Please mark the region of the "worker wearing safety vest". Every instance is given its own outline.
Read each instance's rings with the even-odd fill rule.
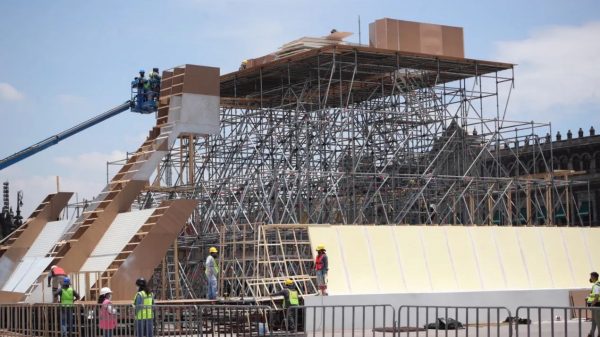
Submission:
[[[299,294],[294,285],[294,283],[291,279],[287,279],[284,283],[284,288],[280,291],[269,296],[282,296],[284,300],[283,303],[284,314],[286,318],[288,331],[293,331],[296,327],[296,318],[298,314],[298,310],[294,310],[293,307],[296,307],[300,305],[299,298]]]
[[[218,255],[218,251],[216,247],[209,247],[209,255],[206,260],[205,265],[205,274],[207,278],[207,299],[213,300],[217,300],[218,290],[218,276],[220,271],[219,266],[216,260]]]
[[[52,293],[56,293],[59,290],[63,283],[65,277],[67,276],[65,270],[60,267],[59,267],[55,265],[51,266],[50,271],[48,274],[47,281],[47,285],[48,287],[52,286]],[[58,297],[54,297],[54,301],[58,303]]]
[[[591,291],[589,295],[586,300],[588,306],[593,307],[592,312],[592,323],[590,332],[588,336],[594,336],[595,331],[596,327],[600,325],[600,287],[599,274],[596,272],[591,272],[589,282],[593,284]]]
[[[317,256],[315,260],[315,268],[317,280],[317,285],[322,296],[328,296],[327,289],[327,280],[328,264],[328,260],[325,247],[322,243],[317,246]]]
[[[58,298],[61,305],[61,336],[70,336],[72,332],[73,328],[73,317],[74,311],[73,309],[74,301],[79,300],[80,297],[78,293],[71,287],[71,283],[69,277],[64,277],[63,280],[62,288],[56,291],[53,295]]]
[[[135,282],[139,289],[134,298],[136,329],[135,327],[136,337],[141,337],[145,336],[149,337],[153,337],[153,306],[154,302],[153,293],[150,291],[144,278],[140,278]]]

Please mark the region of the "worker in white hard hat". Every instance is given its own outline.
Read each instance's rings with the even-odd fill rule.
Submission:
[[[324,244],[319,244],[316,249],[317,253],[315,261],[315,268],[317,280],[317,285],[321,295],[326,296],[328,295],[327,290],[327,284],[328,262],[328,258],[326,254],[326,250]]]
[[[112,296],[112,292],[110,288],[104,286],[100,291],[98,302],[101,306],[99,312],[99,327],[103,334],[101,335],[104,337],[112,337],[114,330],[117,326],[116,309],[113,308],[111,300]]]
[[[206,260],[205,267],[205,272],[207,279],[207,299],[213,300],[217,299],[218,290],[218,286],[219,266],[217,262],[218,251],[216,247],[209,247],[209,254]]]
[[[48,274],[47,281],[47,286],[52,288],[52,294],[56,293],[61,287],[63,284],[64,279],[67,275],[63,268],[56,265],[52,265]],[[54,297],[54,302],[58,303],[58,297]]]

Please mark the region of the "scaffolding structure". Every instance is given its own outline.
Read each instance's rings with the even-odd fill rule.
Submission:
[[[201,297],[203,289],[203,260],[210,246],[220,247],[223,275],[220,290],[230,296],[261,297],[280,287],[285,278],[293,277],[303,293],[316,293],[310,261],[312,257],[306,224],[547,225],[578,225],[582,223],[572,191],[574,171],[559,171],[547,134],[553,133],[549,124],[506,120],[505,116],[514,81],[512,64],[407,53],[363,47],[336,45],[313,50],[260,66],[221,76],[221,128],[218,136],[180,138],[158,169],[154,182],[138,200],[139,208],[149,207],[165,199],[194,198],[201,203],[165,261],[178,261],[172,272],[177,278],[166,276],[169,266],[162,264],[162,284],[170,289],[170,297]],[[179,71],[175,69],[164,74],[163,81],[173,81]],[[168,97],[169,92],[161,92],[161,99]]]

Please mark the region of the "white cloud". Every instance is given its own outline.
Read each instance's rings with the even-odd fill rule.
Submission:
[[[0,100],[12,101],[16,101],[24,99],[25,95],[23,93],[19,91],[11,85],[7,83],[0,83]]]
[[[550,121],[559,125],[563,122],[577,123],[582,122],[588,123],[593,111],[600,105],[600,44],[598,40],[600,33],[600,22],[593,22],[578,26],[559,26],[549,27],[535,31],[527,38],[522,40],[501,42],[497,44],[496,59],[517,64],[515,71],[515,89],[512,94],[509,106],[509,118],[521,120]]]

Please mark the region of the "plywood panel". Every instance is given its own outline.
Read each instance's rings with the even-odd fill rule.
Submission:
[[[406,284],[404,280],[405,276],[401,268],[400,260],[394,237],[393,227],[388,226],[376,226],[372,227],[367,227],[368,241],[371,248],[372,256],[374,263],[376,278],[381,293],[400,293],[406,291]]]
[[[485,290],[489,290],[504,289],[506,286],[503,273],[502,268],[498,254],[496,244],[492,236],[492,233],[495,227],[472,227],[471,230],[472,241],[476,250],[476,254],[483,284]]]
[[[450,257],[448,245],[447,246],[445,231],[443,227],[424,227],[422,232],[425,251],[425,255],[430,274],[435,276],[431,278],[433,291],[455,291],[458,287],[453,266],[453,262]]]
[[[375,270],[372,262],[369,244],[366,239],[366,230],[364,226],[338,226],[337,233],[339,238],[341,251],[345,263],[346,269],[350,283],[351,292],[366,294],[379,292],[378,285],[375,275]]]
[[[538,228],[530,227],[521,227],[517,232],[523,258],[524,258],[531,285],[536,288],[541,289],[553,287],[553,281],[546,262],[546,257],[540,236],[538,232]]]
[[[474,249],[468,231],[472,228],[461,226],[454,226],[450,227],[446,227],[446,231],[452,259],[454,263],[454,267],[456,275],[458,289],[464,291],[475,291],[482,290],[482,284],[476,258],[474,253]]]
[[[422,227],[418,226],[398,226],[394,228],[395,236],[405,277],[407,292],[422,292],[431,291],[432,287],[424,253],[424,250],[421,238]]]
[[[347,280],[346,265],[343,260],[341,252],[339,248],[340,244],[338,241],[338,237],[334,226],[330,227],[318,227],[309,227],[309,233],[311,245],[314,249],[319,244],[324,244],[326,247],[329,265],[328,284],[328,293],[332,295],[343,294],[347,294],[351,293]],[[314,257],[317,253],[313,251]]]
[[[589,273],[593,271],[593,269],[588,256],[587,245],[584,239],[585,228],[561,228],[561,234],[565,242],[570,264],[573,272],[573,287],[588,287],[589,285],[588,281]]]
[[[567,257],[564,243],[561,234],[560,228],[556,227],[546,227],[541,230],[543,241],[549,267],[552,275],[554,288],[570,288],[574,283],[572,272],[570,268],[569,260]]]
[[[495,236],[496,242],[506,278],[506,289],[527,289],[530,287],[530,283],[521,253],[515,227],[494,227]]]

